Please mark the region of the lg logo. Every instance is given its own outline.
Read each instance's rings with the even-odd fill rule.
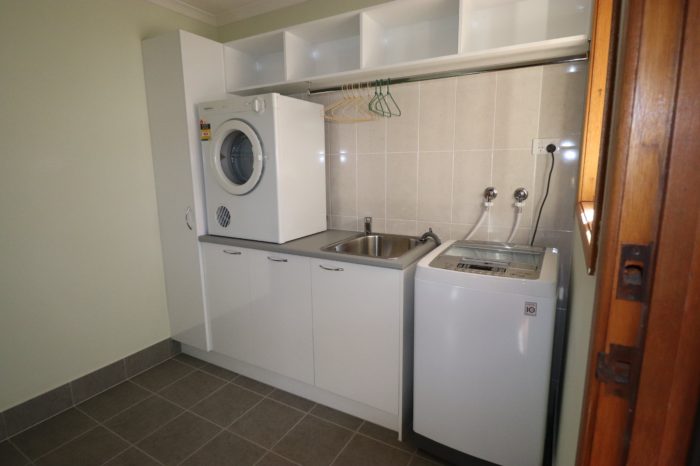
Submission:
[[[524,314],[527,316],[536,316],[537,314],[537,303],[530,302],[526,302],[524,308]]]

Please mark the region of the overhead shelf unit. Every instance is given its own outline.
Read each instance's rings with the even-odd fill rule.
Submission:
[[[460,4],[459,0],[404,0],[389,3],[380,8],[373,8],[361,12],[362,26],[362,67],[366,69],[458,54],[459,50],[459,34]]]
[[[254,86],[262,86],[286,82],[284,38],[286,33],[281,31],[246,38],[224,46],[226,80],[227,90],[231,92],[236,89]]]
[[[287,59],[287,80],[305,79],[310,76],[315,76],[341,73],[360,68],[361,54],[360,31],[360,16],[355,14],[332,17],[322,21],[318,21],[291,28],[286,31],[285,41],[285,47]]]
[[[303,24],[272,32],[225,43],[227,89],[229,93],[244,95],[273,91],[291,93],[366,80],[503,68],[585,55],[588,50],[591,0],[455,0],[395,0],[372,7]]]

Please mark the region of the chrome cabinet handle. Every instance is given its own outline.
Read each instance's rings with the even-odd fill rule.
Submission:
[[[268,256],[267,255],[267,259],[271,261],[278,262],[288,262],[288,259],[284,259],[275,258]]]
[[[241,255],[242,253],[243,252],[232,250],[224,249],[223,252],[227,254],[234,255]]]
[[[344,269],[340,267],[335,267],[335,268],[323,266],[324,265],[320,265],[318,266],[324,270],[331,271],[343,271]]]
[[[191,207],[188,206],[185,213],[185,222],[189,230],[191,230],[193,229],[189,221],[189,216],[191,212]]]

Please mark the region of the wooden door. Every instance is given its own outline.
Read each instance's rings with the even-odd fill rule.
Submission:
[[[623,28],[613,111],[604,207],[601,218],[602,230],[594,321],[577,465],[683,465],[686,461],[700,387],[700,193],[700,157],[694,143],[700,133],[700,80],[700,36],[696,28],[700,17],[700,0],[631,0],[622,4]],[[612,355],[617,347],[621,356],[616,364]],[[631,254],[625,261],[624,250]]]

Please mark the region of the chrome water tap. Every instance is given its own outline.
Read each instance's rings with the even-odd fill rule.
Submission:
[[[441,241],[437,235],[433,232],[432,228],[429,228],[427,232],[426,232],[420,237],[419,241],[423,243],[427,241],[428,238],[432,238],[436,244],[436,245],[440,245]]]

